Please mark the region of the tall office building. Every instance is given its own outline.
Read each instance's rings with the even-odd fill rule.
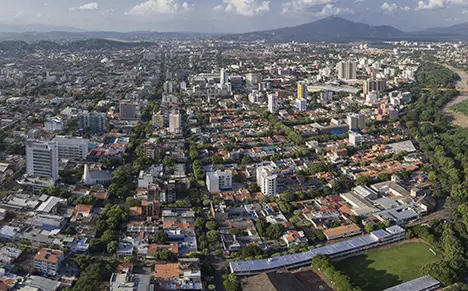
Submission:
[[[224,190],[228,190],[232,189],[232,172],[230,171],[221,171],[219,170],[215,172],[207,172],[206,175],[206,183],[208,192],[212,193],[216,193],[221,191]]]
[[[297,99],[302,100],[306,100],[308,95],[308,91],[307,86],[304,82],[298,82],[297,85]]]
[[[352,113],[347,116],[347,124],[348,124],[350,129],[365,129],[366,127],[366,118],[364,114],[358,113]]]
[[[51,178],[56,181],[59,177],[59,163],[58,146],[56,142],[50,141],[49,142],[30,139],[26,141],[26,154],[27,174],[33,176]]]
[[[106,115],[105,113],[97,112],[91,112],[85,111],[80,114],[79,113],[80,128],[85,131],[98,132],[102,132],[106,131],[107,127],[107,122]]]
[[[182,118],[180,113],[178,112],[171,112],[169,116],[169,132],[173,133],[177,133],[181,132],[182,128]]]
[[[350,61],[342,61],[337,64],[336,68],[338,75],[338,79],[345,80],[355,80],[356,78],[356,65],[354,62]]]
[[[221,85],[225,85],[229,81],[228,79],[229,77],[227,72],[223,67],[220,72],[220,83]]]
[[[256,178],[257,184],[260,188],[262,193],[266,196],[273,196],[277,195],[277,176],[274,172],[273,168],[269,166],[260,166],[262,167],[257,167],[256,172]]]
[[[271,113],[276,113],[276,112],[278,108],[277,99],[277,95],[275,94],[268,94],[268,111]]]
[[[138,119],[137,105],[132,103],[127,103],[121,102],[119,106],[120,110],[120,119],[123,120],[134,120]]]
[[[387,82],[386,78],[382,78],[374,79],[368,78],[370,79],[364,80],[363,85],[363,91],[364,95],[366,95],[371,92],[376,91],[374,92],[380,93],[386,90],[387,89],[387,85],[386,82]]]
[[[52,140],[57,144],[58,150],[58,155],[59,159],[83,160],[85,160],[88,154],[89,140],[81,138],[77,138],[61,136],[57,136]]]

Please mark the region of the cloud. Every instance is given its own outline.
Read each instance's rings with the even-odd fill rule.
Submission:
[[[392,13],[396,10],[398,9],[398,5],[395,4],[397,3],[389,4],[386,2],[381,5],[381,9],[385,11],[385,12]]]
[[[389,4],[386,2],[385,2],[381,5],[381,9],[387,14],[391,14],[399,10],[403,11],[407,11],[411,10],[411,8],[407,6],[399,6],[395,3]]]
[[[238,15],[245,16],[253,16],[261,14],[270,11],[270,0],[261,1],[263,0],[223,0],[223,5],[218,5],[214,7],[214,11],[219,11],[223,9],[227,12],[234,13]]]
[[[283,4],[282,5],[282,12],[283,14],[293,12],[291,13],[307,10],[312,8],[319,7],[323,8],[326,5],[333,4],[337,1],[333,0],[290,0]]]
[[[148,0],[145,2],[143,2],[135,6],[125,13],[125,15],[135,15],[139,16],[148,15],[164,14],[168,15],[175,14],[188,11],[195,5],[191,5],[186,2],[181,3],[181,1],[175,0]]]
[[[431,10],[442,9],[446,7],[461,6],[468,6],[468,0],[429,0],[425,2],[427,0],[419,0],[418,5],[415,10]]]
[[[213,8],[214,11],[220,11],[224,10],[224,6],[220,4],[221,5],[218,5],[214,7]]]
[[[314,13],[315,16],[323,17],[341,15],[350,15],[355,13],[355,11],[349,8],[342,8],[336,7],[332,4],[328,4],[324,6],[321,11]]]
[[[98,3],[94,2],[86,4],[85,4],[78,7],[74,7],[69,9],[71,11],[94,11],[99,10],[99,6]]]
[[[114,9],[107,9],[103,11],[102,10],[101,15],[108,15],[113,14],[117,11]]]
[[[416,10],[428,10],[441,9],[445,7],[445,4],[443,0],[430,0],[426,3],[423,1],[419,1]]]

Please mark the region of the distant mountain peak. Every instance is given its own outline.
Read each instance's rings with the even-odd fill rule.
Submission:
[[[266,31],[254,32],[227,36],[227,38],[246,40],[263,39],[271,41],[287,42],[292,41],[302,41],[306,42],[313,41],[343,41],[366,40],[373,40],[395,38],[404,36],[405,33],[391,26],[371,26],[367,24],[355,22],[336,16],[331,16],[315,21],[295,26]]]

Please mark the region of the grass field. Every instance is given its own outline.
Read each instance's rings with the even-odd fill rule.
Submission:
[[[337,269],[349,276],[356,285],[360,287],[365,291],[378,291],[412,280],[421,276],[420,270],[422,266],[428,263],[443,258],[439,253],[434,254],[430,249],[439,252],[431,246],[418,242],[409,242],[402,244],[383,248],[370,251],[362,255],[348,258],[335,263]]]

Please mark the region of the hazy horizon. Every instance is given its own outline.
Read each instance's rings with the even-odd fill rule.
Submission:
[[[98,0],[94,2],[72,0],[66,2],[55,0],[44,2],[29,0],[18,1],[0,0],[1,8],[0,15],[2,24],[31,26],[40,25],[63,27],[91,31],[114,31],[118,32],[141,31],[176,32],[232,33],[262,30],[302,24],[330,16],[340,16],[352,21],[361,22],[372,25],[390,25],[404,31],[414,31],[439,26],[447,26],[468,21],[468,0],[328,0],[167,0]]]

